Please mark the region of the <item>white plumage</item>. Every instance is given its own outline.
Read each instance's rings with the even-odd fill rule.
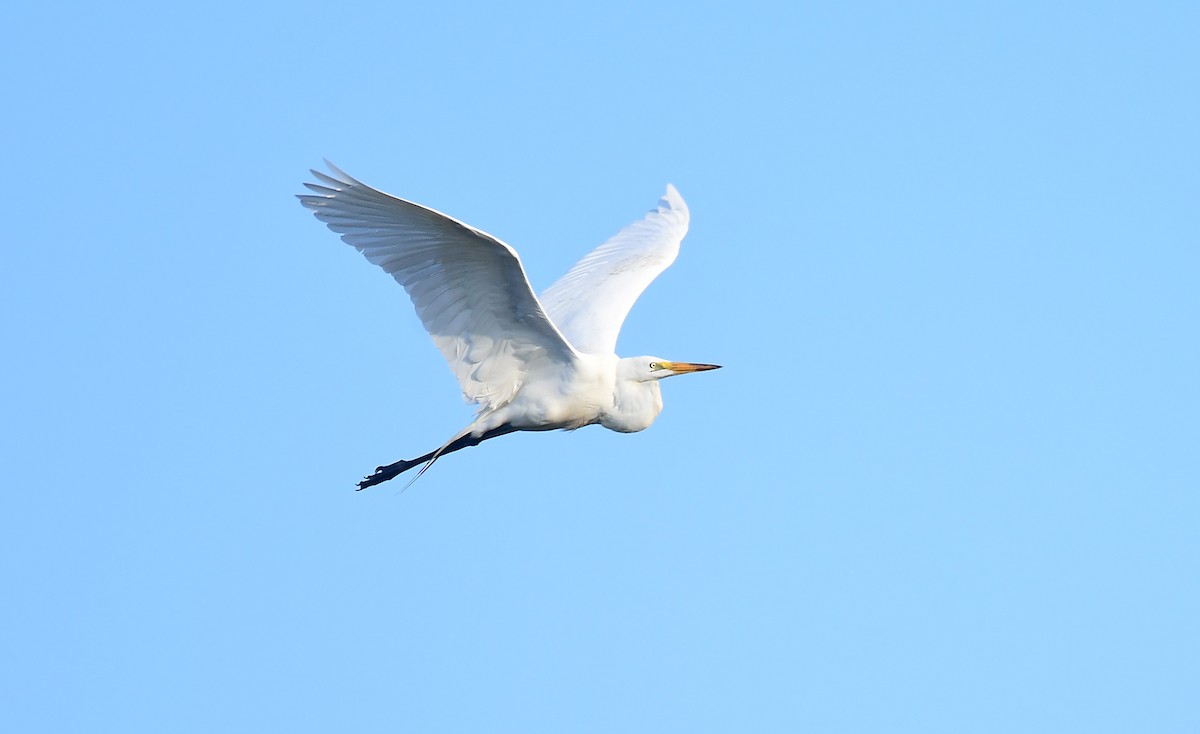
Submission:
[[[549,317],[578,350],[589,353],[614,353],[619,331],[634,302],[654,279],[674,262],[689,225],[689,213],[685,202],[673,186],[669,185],[657,208],[638,221],[625,228],[584,257],[542,294],[541,301]]]
[[[453,370],[467,399],[479,405],[476,420],[439,449],[421,457],[379,468],[359,488],[382,482],[418,464],[431,465],[439,456],[515,430],[572,429],[595,423],[624,432],[643,430],[662,410],[657,381],[665,376],[717,368],[711,365],[672,362],[652,357],[620,359],[614,354],[619,329],[637,297],[675,258],[688,226],[688,210],[680,194],[670,184],[658,207],[589,253],[538,298],[533,291],[515,250],[495,237],[430,208],[393,197],[357,181],[327,162],[333,175],[312,171],[318,182],[305,184],[314,193],[298,196],[305,207],[406,289],[424,326]]]

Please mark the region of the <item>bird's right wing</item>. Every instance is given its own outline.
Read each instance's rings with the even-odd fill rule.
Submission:
[[[424,325],[457,377],[465,397],[487,412],[510,402],[520,387],[524,375],[549,360],[561,363],[573,362],[577,353],[546,315],[532,289],[514,249],[490,235],[432,209],[390,196],[354,179],[327,162],[333,175],[312,171],[319,184],[305,183],[314,194],[298,196],[305,207],[406,289]]]
[[[649,284],[675,260],[680,244],[688,229],[689,213],[685,202],[673,186],[669,185],[659,205],[642,219],[628,226],[584,257],[541,295],[541,303],[554,323],[578,350],[585,353],[614,353],[619,332],[625,318],[636,300]]]

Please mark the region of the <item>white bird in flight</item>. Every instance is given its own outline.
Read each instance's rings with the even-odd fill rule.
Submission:
[[[655,277],[674,261],[690,221],[686,203],[671,184],[655,209],[590,252],[539,297],[535,295],[515,249],[495,237],[433,209],[388,195],[360,182],[326,161],[333,175],[312,170],[317,182],[304,185],[314,193],[299,195],[300,202],[344,240],[393,277],[407,291],[422,322],[453,371],[467,400],[479,405],[475,420],[441,447],[418,458],[382,466],[358,483],[359,490],[386,481],[422,463],[418,478],[441,456],[514,431],[572,430],[595,423],[619,432],[637,432],[649,427],[663,408],[658,380],[674,375],[717,369],[718,365],[675,362],[652,356],[620,358],[615,354],[618,332],[633,303]]]

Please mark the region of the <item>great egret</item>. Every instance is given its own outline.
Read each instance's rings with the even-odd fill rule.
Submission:
[[[419,478],[440,456],[516,431],[571,430],[597,423],[621,433],[647,429],[663,408],[658,380],[669,376],[715,369],[717,365],[675,362],[652,356],[619,359],[615,353],[618,332],[633,303],[655,277],[673,263],[688,226],[689,212],[680,194],[669,184],[657,208],[589,253],[538,298],[533,291],[515,250],[495,237],[430,208],[391,196],[355,180],[327,161],[332,175],[312,170],[317,182],[304,185],[314,193],[297,196],[305,207],[406,289],[424,326],[456,375],[466,399],[479,405],[475,420],[441,447],[418,458],[382,466],[359,482],[359,489],[378,484],[424,462]]]

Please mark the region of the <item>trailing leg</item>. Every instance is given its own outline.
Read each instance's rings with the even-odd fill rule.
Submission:
[[[366,477],[358,483],[357,491],[385,482],[414,467],[422,464],[431,465],[437,458],[464,448],[475,446],[486,440],[519,430],[507,424],[490,430],[477,437],[468,432],[464,435],[457,437],[443,447],[412,460],[402,460],[389,465],[377,467],[374,473]]]

